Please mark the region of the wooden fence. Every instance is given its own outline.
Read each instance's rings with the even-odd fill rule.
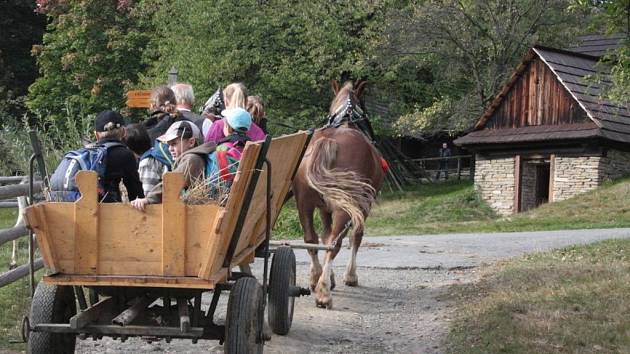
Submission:
[[[407,167],[406,170],[413,172],[411,176],[405,176],[406,179],[411,181],[430,182],[434,182],[438,171],[447,171],[450,178],[456,177],[459,180],[463,178],[474,180],[474,161],[472,155],[456,155],[458,156],[442,157],[435,157],[412,159],[406,159],[404,162]],[[446,169],[441,168],[442,161],[446,161]]]
[[[24,197],[29,195],[29,184],[23,182],[29,180],[22,176],[15,177],[0,177],[0,184],[5,184],[0,187],[0,200],[14,199],[17,197]],[[33,237],[29,230],[22,221],[13,227],[5,229],[0,229],[0,247],[7,243],[18,239],[27,236]],[[30,263],[19,266],[4,273],[0,274],[0,288],[12,283],[26,276],[30,273]],[[43,260],[40,258],[34,260],[34,267],[33,271],[40,270],[43,266]],[[33,193],[39,193],[42,189],[42,185],[41,181],[36,181],[33,185]],[[19,205],[14,201],[3,201],[3,207],[13,207],[10,205]],[[18,220],[20,220],[19,215],[24,212],[21,208],[18,212]]]

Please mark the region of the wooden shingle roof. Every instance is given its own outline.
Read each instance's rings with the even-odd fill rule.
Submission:
[[[475,126],[474,131],[455,141],[457,145],[497,144],[509,142],[526,142],[557,140],[595,138],[603,138],[624,143],[630,143],[630,100],[622,105],[599,97],[603,89],[612,83],[606,73],[602,73],[597,65],[599,57],[557,49],[538,46],[531,49],[523,61],[517,68],[509,81],[484,113]],[[587,115],[590,121],[578,124],[552,125],[496,129],[489,129],[484,126],[495,112],[526,69],[529,63],[538,58],[551,70],[557,80],[571,97]],[[595,81],[593,77],[599,75],[600,80]]]
[[[607,35],[593,35],[581,36],[577,38],[577,44],[566,49],[570,51],[594,56],[602,56],[608,53],[612,50],[619,48],[623,40],[626,39],[626,34],[620,33]]]

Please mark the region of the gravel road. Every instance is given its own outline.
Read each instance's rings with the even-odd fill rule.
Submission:
[[[289,334],[285,337],[274,335],[265,346],[266,353],[350,353],[444,353],[447,330],[454,304],[443,300],[450,285],[475,281],[478,277],[477,268],[495,261],[528,253],[562,247],[573,244],[582,244],[604,239],[630,237],[630,229],[605,229],[540,232],[374,237],[366,237],[358,255],[359,287],[346,287],[341,278],[350,251],[343,249],[334,267],[338,286],[333,292],[334,306],[332,310],[315,308],[313,297],[297,298],[293,325]],[[173,353],[223,352],[217,341],[202,341],[194,345],[189,341],[175,340],[169,344],[162,342],[146,343],[138,339],[131,339],[125,343],[109,340],[95,341],[77,341],[77,353],[143,353],[148,352]],[[305,250],[296,250],[299,285],[307,286],[309,260]],[[260,274],[261,262],[256,262],[254,271]],[[226,295],[218,308],[225,310]],[[224,312],[219,312],[219,318],[224,318]]]

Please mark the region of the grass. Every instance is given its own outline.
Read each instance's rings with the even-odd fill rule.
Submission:
[[[450,353],[630,353],[630,265],[630,239],[605,241],[586,246],[576,246],[550,252],[531,255],[495,266],[477,284],[454,287],[454,296],[458,304],[457,315],[449,333]]]
[[[630,178],[607,183],[597,189],[564,201],[546,204],[538,208],[510,217],[499,217],[478,197],[470,181],[450,181],[446,183],[416,186],[404,192],[382,193],[367,220],[366,234],[374,235],[436,234],[440,233],[467,232],[529,231],[570,229],[630,227],[630,206],[626,203],[630,193]],[[276,239],[299,238],[302,234],[294,203],[290,202],[284,208],[273,232]]]
[[[22,317],[27,314],[30,308],[30,294],[28,276],[14,283],[0,289],[0,350],[24,351],[24,343],[14,343],[21,338],[19,331]],[[17,218],[17,209],[0,209],[0,229],[8,228],[13,226]],[[11,258],[12,243],[8,243],[0,246],[0,273],[6,272]],[[18,264],[26,264],[28,261],[28,253],[27,238],[22,238],[19,243]]]

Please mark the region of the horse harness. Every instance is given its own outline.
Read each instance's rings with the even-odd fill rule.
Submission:
[[[345,123],[356,123],[367,119],[367,115],[364,112],[359,105],[355,105],[349,96],[344,105],[340,106],[334,113],[330,114],[327,118],[327,123],[323,128],[327,128],[331,127],[336,128],[340,126]]]

